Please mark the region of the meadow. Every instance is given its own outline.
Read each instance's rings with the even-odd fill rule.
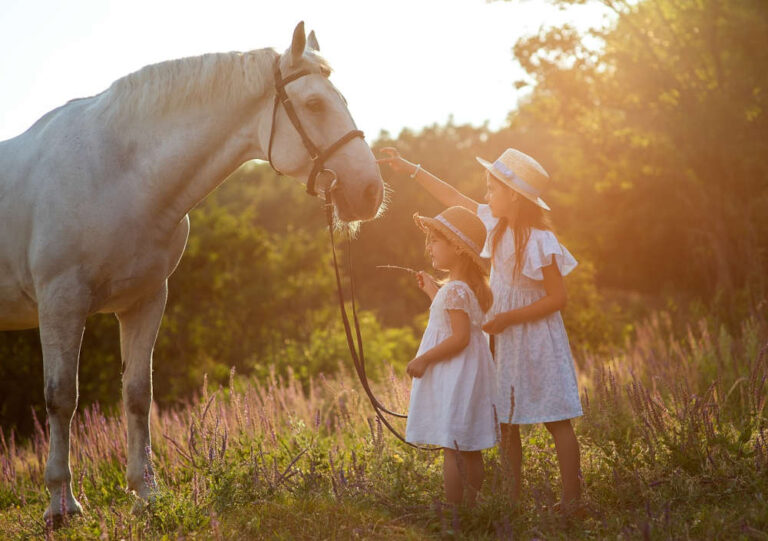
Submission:
[[[763,0],[681,2],[677,0],[589,0],[613,12],[613,24],[580,33],[570,24],[543,27],[518,39],[511,53],[527,75],[515,83],[506,123],[499,129],[452,122],[393,134],[382,131],[371,145],[376,157],[389,145],[480,202],[486,180],[474,157],[494,158],[510,146],[536,156],[554,180],[546,196],[557,235],[580,262],[568,279],[568,306],[563,315],[576,360],[584,416],[574,422],[581,447],[586,518],[564,517],[551,509],[559,496],[559,473],[551,437],[542,426],[524,428],[524,496],[518,505],[508,499],[512,476],[497,449],[485,453],[487,478],[476,509],[452,509],[442,501],[441,456],[405,447],[380,425],[353,374],[339,322],[322,208],[299,184],[277,175],[264,163],[247,162],[191,213],[192,229],[185,255],[170,281],[168,304],[155,348],[151,454],[158,482],[153,505],[143,506],[125,490],[125,427],[120,405],[121,369],[117,319],[104,314],[89,319],[79,363],[81,407],[73,422],[72,449],[73,487],[86,512],[56,527],[41,520],[48,500],[43,477],[48,448],[42,355],[37,330],[0,332],[0,540],[9,539],[669,539],[768,539],[768,271],[768,69],[768,48],[754,47],[768,36],[768,4]],[[385,403],[404,412],[410,385],[403,368],[416,348],[428,302],[406,273],[381,272],[381,264],[425,269],[424,240],[412,222],[413,212],[432,216],[443,208],[405,174],[387,174],[388,210],[360,230],[352,265],[373,385]],[[396,75],[382,71],[381,86],[403,84]],[[565,10],[585,0],[548,0]]]
[[[442,501],[441,454],[411,449],[396,441],[376,419],[351,370],[344,363],[336,375],[312,377],[306,385],[290,374],[258,380],[231,373],[228,386],[205,384],[196,397],[181,408],[153,408],[151,453],[158,480],[155,503],[145,507],[124,489],[125,427],[120,412],[102,412],[97,403],[78,413],[73,424],[73,489],[86,511],[55,528],[41,519],[48,499],[42,478],[48,443],[44,421],[37,423],[34,436],[20,444],[13,435],[0,441],[0,537],[16,539],[392,539],[635,538],[654,539],[768,539],[768,435],[765,408],[768,397],[768,326],[763,305],[733,331],[711,316],[679,326],[667,311],[656,312],[637,327],[633,338],[621,351],[578,354],[579,383],[585,415],[574,423],[581,446],[586,519],[564,516],[551,509],[559,494],[559,475],[552,441],[544,427],[524,428],[524,489],[520,504],[509,502],[510,472],[496,449],[486,452],[486,479],[477,508],[451,508]],[[409,381],[392,370],[375,385],[383,399],[401,411],[407,408]]]

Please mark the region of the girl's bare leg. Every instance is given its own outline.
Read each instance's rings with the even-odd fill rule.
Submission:
[[[471,507],[475,505],[477,496],[481,488],[484,478],[484,465],[481,451],[468,451],[466,452],[461,452],[461,456],[466,474],[467,479],[466,488],[464,495],[465,503]]]
[[[522,448],[519,430],[519,425],[514,425],[505,423],[501,423],[501,449],[510,464],[513,476],[513,487],[511,496],[513,501],[516,502],[520,500],[522,460]]]
[[[553,436],[558,459],[563,487],[561,503],[565,505],[578,501],[581,495],[580,478],[580,454],[578,442],[569,419],[544,424]]]
[[[460,459],[458,451],[450,448],[444,448],[444,463],[443,467],[444,481],[444,488],[447,502],[457,505],[461,503],[463,495],[463,480],[458,462]]]
[[[481,451],[459,451],[449,448],[444,448],[444,486],[447,502],[456,505],[461,504],[465,498],[468,505],[473,506],[484,479],[484,465]]]

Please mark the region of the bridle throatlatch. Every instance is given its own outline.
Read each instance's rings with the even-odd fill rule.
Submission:
[[[292,124],[300,136],[304,146],[313,162],[313,166],[307,181],[306,192],[313,196],[318,196],[316,185],[317,177],[322,173],[328,173],[332,179],[322,190],[325,201],[325,207],[332,250],[339,305],[348,346],[359,380],[379,420],[401,441],[415,448],[427,450],[438,450],[442,447],[416,445],[406,441],[404,436],[393,427],[384,414],[400,418],[408,418],[405,414],[397,413],[385,407],[376,397],[370,387],[365,368],[365,360],[361,332],[356,310],[354,282],[351,261],[351,243],[348,238],[347,260],[350,285],[352,312],[355,329],[354,339],[346,309],[335,245],[334,231],[333,192],[338,186],[338,179],[335,171],[324,167],[324,162],[345,144],[357,137],[364,138],[363,132],[357,129],[351,130],[323,151],[319,150],[303,128],[285,88],[289,83],[312,73],[306,70],[301,70],[283,78],[279,65],[280,55],[274,62],[275,97],[272,116],[272,122],[268,150],[268,158],[270,165],[279,175],[283,174],[275,165],[272,159],[272,150],[278,107],[281,103]]]

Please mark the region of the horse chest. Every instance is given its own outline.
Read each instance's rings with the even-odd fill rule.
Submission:
[[[142,297],[152,293],[168,278],[175,268],[183,253],[189,230],[189,220],[185,218],[169,238],[161,241],[139,237],[138,241],[133,243],[134,248],[112,256],[109,261],[103,261],[104,276],[94,281],[92,311],[97,312],[118,312],[126,308]]]

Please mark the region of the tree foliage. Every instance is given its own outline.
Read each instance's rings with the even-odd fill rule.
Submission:
[[[484,195],[484,176],[474,157],[493,159],[510,146],[535,156],[553,176],[547,197],[558,236],[582,264],[566,279],[570,300],[564,316],[574,352],[601,350],[623,343],[643,308],[637,299],[676,306],[695,298],[698,316],[708,309],[725,309],[735,329],[748,307],[765,307],[768,249],[768,102],[768,4],[762,0],[641,0],[593,0],[614,12],[613,24],[581,36],[572,26],[550,27],[519,39],[512,52],[533,83],[502,130],[449,123],[393,136],[382,132],[373,149],[391,146],[479,201]],[[267,165],[250,162],[191,213],[192,229],[187,250],[170,283],[170,295],[154,355],[154,397],[164,405],[187,399],[204,379],[225,382],[232,366],[241,373],[265,378],[271,369],[295,373],[302,382],[319,372],[332,373],[348,360],[340,321],[321,202],[306,196],[300,183],[275,175]],[[389,364],[401,369],[415,352],[429,302],[407,273],[376,268],[385,264],[427,269],[423,235],[411,220],[414,212],[433,215],[443,209],[407,177],[384,172],[388,185],[387,211],[378,220],[364,224],[356,241],[338,244],[343,261],[351,257],[370,372],[382,375]],[[0,333],[0,426],[32,431],[31,407],[44,416],[42,362],[37,331]],[[80,366],[81,402],[116,406],[120,402],[121,370],[117,324],[113,316],[96,316],[87,323]],[[585,0],[551,0],[566,9]]]
[[[517,42],[513,54],[536,83],[525,104],[509,116],[511,128],[518,131],[538,126],[544,133],[543,153],[552,157],[554,175],[570,194],[568,231],[580,238],[591,238],[591,252],[600,265],[598,271],[603,282],[657,293],[664,290],[684,290],[693,295],[709,297],[716,288],[727,293],[751,284],[764,293],[768,243],[768,169],[764,157],[768,151],[768,70],[768,4],[759,0],[738,1],[702,0],[687,2],[676,0],[593,0],[614,12],[616,22],[608,28],[592,31],[586,39],[570,26],[546,28]],[[565,9],[581,0],[554,0]]]

